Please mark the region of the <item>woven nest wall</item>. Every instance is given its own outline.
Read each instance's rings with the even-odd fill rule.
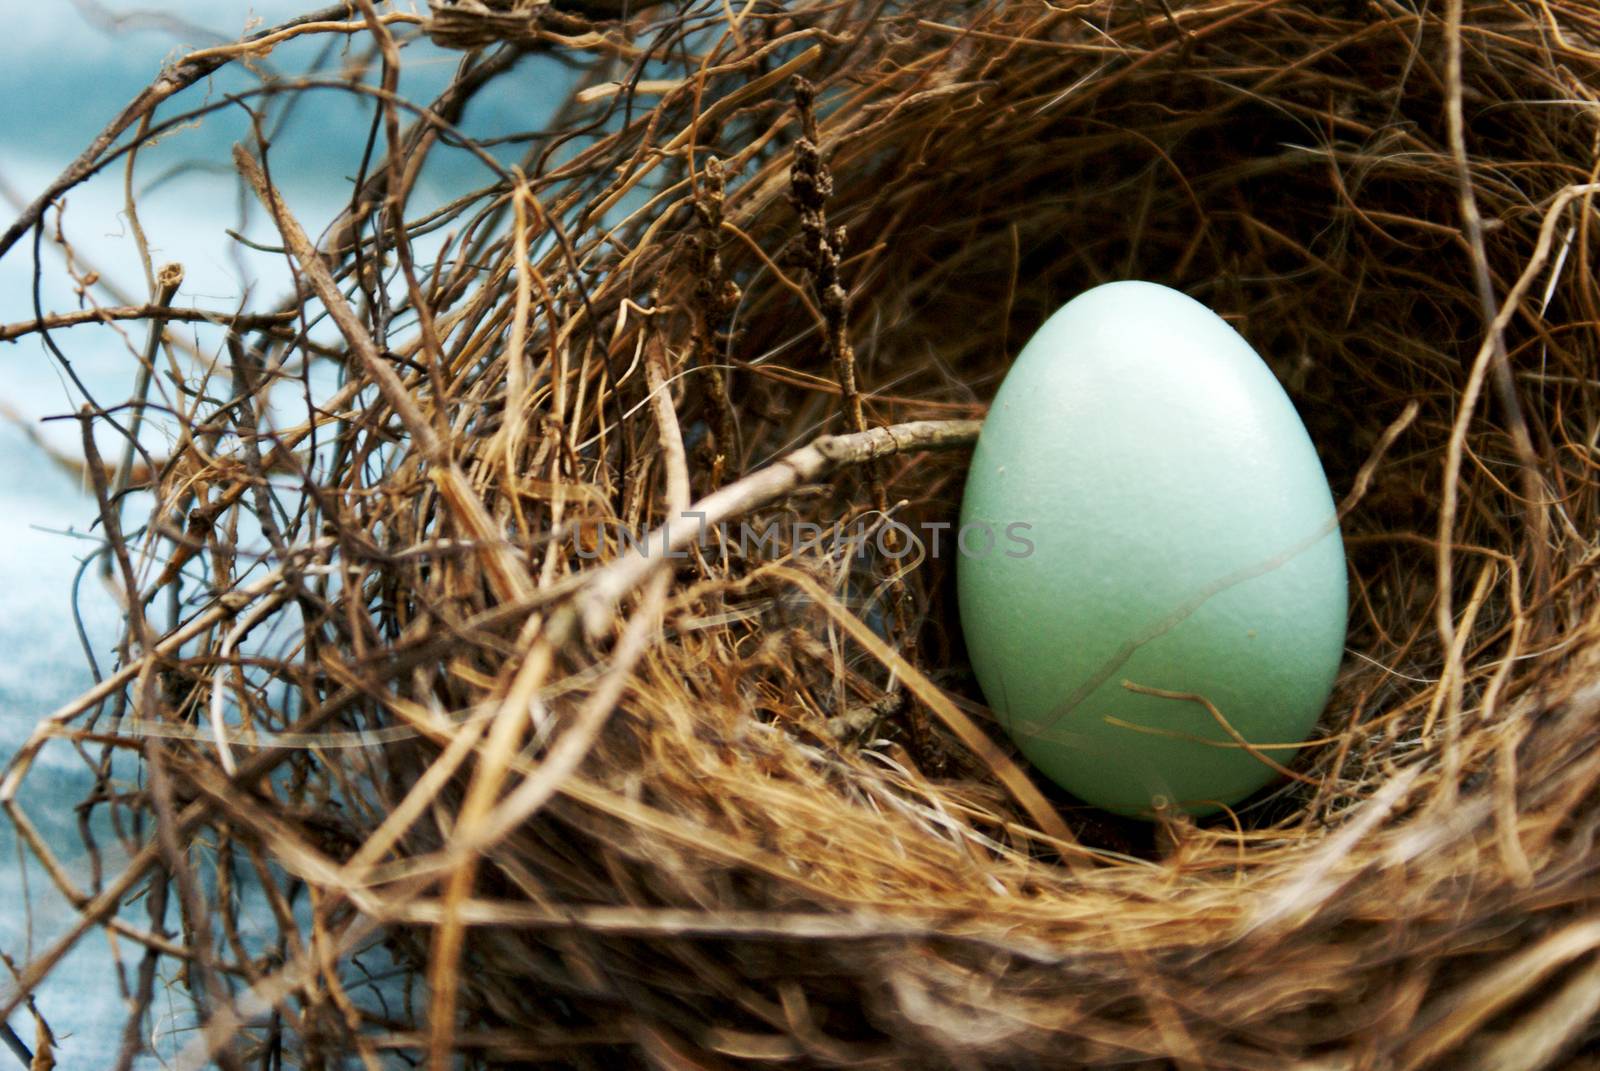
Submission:
[[[243,179],[273,215],[302,282],[298,300],[236,320],[222,357],[229,386],[182,402],[184,434],[146,477],[158,505],[145,530],[108,532],[120,584],[137,592],[120,674],[40,730],[139,752],[142,786],[113,803],[155,818],[128,871],[81,901],[88,929],[144,888],[172,885],[189,980],[210,1019],[198,1055],[245,1067],[271,1046],[306,1067],[339,1057],[575,1067],[658,1066],[1541,1068],[1593,1059],[1600,998],[1595,587],[1600,293],[1594,271],[1600,164],[1600,16],[1578,2],[1171,3],[700,4],[639,10],[466,2],[347,29],[399,65],[409,33],[472,52],[450,93],[423,113],[369,88],[377,134],[360,205],[322,233],[274,191],[257,143],[235,154]],[[1030,773],[989,714],[964,662],[948,556],[865,553],[811,533],[955,519],[974,424],[1020,345],[1051,311],[1087,286],[1146,277],[1187,291],[1225,316],[1271,364],[1310,429],[1340,506],[1352,580],[1349,653],[1315,740],[1286,781],[1216,819],[1131,822],[1090,810]],[[472,152],[453,131],[466,96],[492,93],[515,50],[557,51],[582,67],[579,89],[519,167],[430,217],[396,204],[424,153]],[[270,956],[230,940],[230,867],[267,883],[283,938]],[[379,937],[408,975],[407,1001],[377,1009],[348,958]],[[342,363],[342,387],[309,415],[266,387],[304,360]],[[625,543],[697,503],[714,527],[670,562]],[[27,751],[6,781],[14,818],[28,809]],[[244,512],[262,519],[258,554],[230,541]],[[408,243],[445,227],[440,256],[419,260]],[[191,82],[247,49],[179,67]],[[335,342],[306,342],[309,321],[336,326]],[[251,647],[277,621],[293,639]],[[752,548],[739,526],[777,534]]]

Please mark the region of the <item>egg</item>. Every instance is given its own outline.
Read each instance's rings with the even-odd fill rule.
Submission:
[[[983,424],[963,493],[956,567],[960,619],[975,676],[1000,723],[1036,768],[1077,797],[1111,811],[1147,816],[1166,806],[1200,816],[1237,802],[1283,775],[1328,701],[1341,662],[1347,625],[1346,563],[1334,500],[1313,444],[1294,406],[1269,368],[1242,337],[1208,308],[1176,290],[1146,281],[1122,281],[1091,288],[1052,314],[1008,370]]]

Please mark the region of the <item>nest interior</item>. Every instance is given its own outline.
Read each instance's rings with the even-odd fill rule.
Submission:
[[[1592,1058],[1600,991],[1594,585],[1600,300],[1593,271],[1600,148],[1600,17],[1581,2],[936,3],[690,4],[619,13],[602,6],[435,4],[432,15],[359,28],[391,68],[414,32],[470,51],[451,92],[492,94],[512,55],[553,50],[583,70],[573,97],[516,170],[428,216],[403,207],[420,157],[473,151],[444,102],[422,113],[371,92],[377,141],[359,205],[311,243],[247,145],[236,165],[281,230],[301,296],[229,330],[227,389],[173,397],[183,431],[149,478],[151,523],[107,540],[133,607],[119,676],[54,719],[52,732],[141,754],[141,789],[99,803],[152,815],[158,832],[82,911],[101,927],[132,894],[170,882],[191,987],[205,1002],[204,1054],[242,1066],[275,1044],[309,1066],[338,1054],[574,1067],[661,1066],[1535,1068]],[[1273,366],[1313,435],[1341,509],[1351,572],[1350,656],[1299,775],[1217,820],[1126,824],[1073,803],[1018,765],[965,669],[946,558],[856,555],[780,533],[954,517],[966,453],[897,447],[801,471],[776,461],[821,435],[978,418],[1018,347],[1052,310],[1089,285],[1146,278],[1187,291],[1226,317]],[[734,531],[648,566],[618,535],[650,530],[698,501]],[[407,1000],[379,1010],[350,969],[351,953],[378,937],[408,977]],[[236,868],[278,905],[275,955],[233,937]],[[296,414],[271,384],[323,360],[345,370],[334,396]],[[13,817],[27,811],[26,750],[7,781]],[[776,545],[741,547],[737,526],[776,521]],[[229,538],[246,514],[260,521],[258,553]],[[336,326],[335,343],[309,341],[299,317]],[[450,235],[431,259],[409,247],[440,229]]]

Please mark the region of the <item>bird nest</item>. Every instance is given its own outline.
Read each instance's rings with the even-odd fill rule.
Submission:
[[[128,630],[102,683],[42,723],[0,787],[27,844],[31,757],[52,737],[76,739],[86,760],[132,751],[138,783],[104,782],[92,805],[115,813],[131,861],[90,888],[51,868],[82,923],[21,970],[13,1009],[82,934],[101,928],[181,964],[203,1021],[189,1058],[243,1067],[259,1060],[618,1066],[1541,1068],[1593,1052],[1600,972],[1596,535],[1600,514],[1600,289],[1594,276],[1600,142],[1600,18],[1580,0],[907,4],[443,4],[420,17],[358,3],[181,60],[49,196],[161,132],[209,71],[322,35],[347,35],[372,63],[344,84],[372,108],[373,142],[349,146],[349,209],[311,222],[276,185],[264,140],[239,145],[232,166],[273,225],[300,284],[289,300],[233,313],[156,301],[14,326],[49,338],[92,319],[147,325],[154,341],[191,319],[218,331],[211,364],[153,377],[174,426],[168,453],[119,467],[84,443]],[[1280,784],[1215,818],[1133,822],[1086,808],[1035,776],[1005,740],[969,673],[955,614],[951,555],[895,541],[954,518],[975,424],[1018,347],[1055,307],[1089,286],[1120,277],[1160,280],[1215,308],[1266,358],[1305,419],[1339,503],[1352,583],[1348,656],[1315,738]],[[552,126],[490,145],[459,124],[526,53],[558,55],[577,73]],[[440,99],[413,104],[393,91],[408,49],[425,34],[470,52]],[[421,161],[441,154],[480,159],[488,185],[425,211],[410,202]],[[123,428],[137,407],[86,409],[85,427]],[[155,504],[141,525],[113,508],[131,486]],[[139,895],[162,901],[144,924],[117,913]],[[149,977],[131,989],[133,1022],[150,1013]],[[47,196],[6,240],[47,224]],[[377,949],[394,965],[386,982],[362,971]]]

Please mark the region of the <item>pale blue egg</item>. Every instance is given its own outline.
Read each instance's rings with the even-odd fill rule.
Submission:
[[[993,401],[972,459],[961,512],[962,539],[957,564],[960,618],[974,670],[990,706],[1026,756],[1058,784],[1092,804],[1127,813],[1147,812],[1161,800],[1199,815],[1240,800],[1280,776],[1259,755],[1289,765],[1293,749],[1243,749],[1202,702],[1137,693],[1125,684],[1203,697],[1251,745],[1295,744],[1307,738],[1327,703],[1342,657],[1347,624],[1346,564],[1334,501],[1316,451],[1293,405],[1268,367],[1241,336],[1211,310],[1176,290],[1144,281],[1099,285],[1050,316],[1016,359]]]

